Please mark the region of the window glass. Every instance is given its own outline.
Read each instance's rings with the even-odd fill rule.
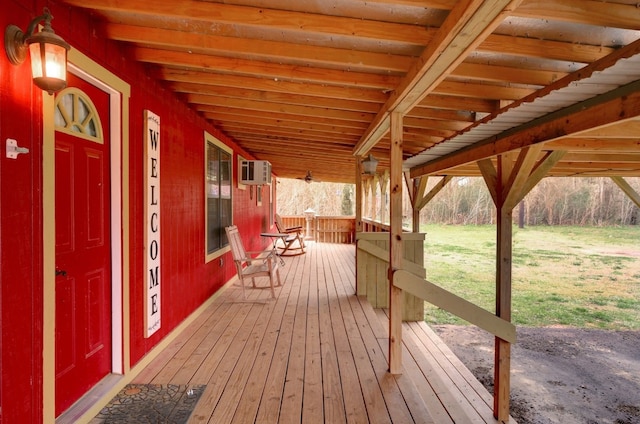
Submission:
[[[213,259],[217,253],[222,253],[228,249],[228,243],[224,228],[232,224],[232,163],[233,153],[230,149],[212,136],[205,132],[206,166],[205,184],[206,196],[205,210],[206,214],[206,256],[207,260]]]
[[[98,114],[94,105],[84,92],[74,87],[63,90],[56,98],[54,120],[57,131],[66,132],[75,136],[102,143],[102,130]]]

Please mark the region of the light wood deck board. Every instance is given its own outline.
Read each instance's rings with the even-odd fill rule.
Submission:
[[[185,329],[168,347],[164,349],[163,354],[157,357],[142,371],[133,379],[132,383],[146,383],[152,381],[158,373],[162,371],[172,359],[175,355],[184,345],[199,329],[202,324],[212,317],[216,315],[215,310],[223,306],[220,304],[214,304],[207,308],[206,312],[197,317],[192,324]]]
[[[325,262],[329,259],[327,254],[318,258],[318,274],[323,273],[318,282],[318,315],[320,327],[322,367],[322,382],[324,398],[324,407],[325,421],[338,424],[346,422],[346,415],[343,388],[342,383],[346,385],[345,391],[350,391],[350,380],[341,381],[341,372],[348,371],[339,369],[337,345],[340,334],[340,326],[341,316],[333,317],[329,305],[330,298],[335,298],[335,288],[331,294],[329,288],[334,286],[330,265]],[[351,355],[348,346],[341,354]],[[334,321],[332,318],[339,318]]]
[[[479,397],[477,393],[468,383],[459,370],[467,368],[463,364],[459,362],[455,364],[451,363],[440,348],[445,346],[435,346],[431,340],[426,340],[426,335],[419,326],[409,324],[405,326],[405,333],[411,337],[416,337],[419,342],[417,348],[424,352],[426,349],[432,356],[434,361],[441,367],[442,377],[445,381],[453,381],[457,390],[454,392],[459,398],[455,400],[461,405],[464,405],[465,412],[476,422],[479,418],[488,423],[494,422],[494,418],[492,413],[487,404]],[[407,331],[407,326],[411,329]]]
[[[290,290],[279,334],[274,351],[273,358],[262,398],[258,410],[256,422],[261,423],[273,423],[278,422],[284,391],[287,369],[292,362],[290,358],[300,354],[292,350],[296,316],[301,290],[301,285],[284,283],[284,287],[290,287]],[[291,263],[287,269],[288,275],[284,281],[300,281],[304,272],[306,255],[301,260]]]
[[[280,295],[272,310],[256,354],[251,351],[244,350],[243,355],[247,355],[247,363],[252,362],[252,366],[246,377],[244,390],[239,393],[236,407],[232,420],[221,421],[213,415],[210,422],[232,422],[243,423],[255,421],[258,407],[266,384],[269,370],[274,358],[275,346],[279,337],[278,333],[282,325],[282,321],[291,289],[291,285],[282,286]],[[265,310],[261,319],[266,322],[268,315]],[[258,324],[253,331],[258,332],[263,328]],[[236,378],[233,385],[239,385],[240,381]],[[256,340],[260,337],[256,334]],[[245,370],[249,368],[248,364]]]
[[[354,311],[358,311],[361,307],[357,297],[352,295],[353,291],[353,285],[348,283],[354,279],[342,279],[336,286],[340,301],[340,305],[343,316],[345,328],[349,335],[349,342],[359,379],[363,397],[369,420],[372,423],[391,423],[382,391],[378,382],[378,378],[372,363],[371,363],[367,349],[361,334],[359,325],[356,320]]]
[[[318,314],[318,260],[317,249],[312,252],[309,252],[311,257],[311,263],[308,282],[309,290],[307,298],[307,305],[306,316],[307,314],[306,341],[305,348],[306,350],[303,376],[294,376],[294,378],[303,378],[303,391],[304,397],[302,411],[302,423],[319,423],[324,422],[323,409],[322,364],[320,340],[320,326]]]
[[[288,280],[285,284],[295,284],[300,281],[299,296],[295,305],[295,314],[293,326],[293,332],[288,351],[289,357],[289,361],[287,365],[282,397],[282,403],[280,408],[279,423],[292,423],[301,422],[302,410],[302,399],[304,383],[304,373],[306,349],[307,307],[307,301],[309,294],[309,283],[312,253],[312,249],[307,249],[307,253],[299,258],[304,258],[305,264],[300,273],[295,273],[302,276],[298,279],[292,281]],[[291,266],[292,261],[288,261],[288,266]]]
[[[460,368],[456,357],[425,324],[405,324],[404,375],[393,376],[387,372],[388,334],[385,311],[372,309],[366,299],[355,295],[355,249],[353,245],[309,244],[306,255],[285,258],[286,266],[280,268],[283,286],[276,288],[276,299],[270,299],[269,290],[246,289],[247,298],[243,299],[239,285],[231,285],[148,366],[135,379],[135,383],[176,384],[207,384],[189,422],[196,423],[450,423],[456,422],[493,423],[487,400],[492,398],[465,367]]]
[[[357,423],[362,421],[362,417],[366,417],[367,413],[362,390],[357,390],[360,386],[356,364],[349,340],[346,324],[347,317],[343,315],[340,303],[340,298],[343,293],[339,291],[340,282],[345,280],[342,272],[344,264],[340,263],[334,255],[325,255],[324,267],[326,275],[329,305],[329,315],[334,337],[341,383],[343,390],[346,423]]]

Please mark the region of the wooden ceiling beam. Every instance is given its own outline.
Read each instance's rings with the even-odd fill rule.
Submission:
[[[274,119],[284,122],[295,122],[302,121],[314,124],[328,125],[336,127],[365,130],[367,126],[367,122],[360,122],[329,118],[318,116],[313,116],[290,114],[275,114],[271,111],[251,110],[229,107],[206,105],[199,105],[197,110],[209,119],[213,121],[220,120],[216,117],[227,114],[233,114],[241,117],[248,118],[252,117]]]
[[[579,162],[592,162],[607,163],[611,162],[626,163],[640,163],[640,153],[636,151],[632,153],[629,152],[625,153],[621,152],[615,153],[600,153],[582,152],[584,153],[569,152],[563,157],[563,161],[576,163]]]
[[[564,72],[540,70],[538,69],[528,69],[523,66],[516,67],[500,66],[477,63],[467,63],[463,62],[451,73],[451,77],[487,81],[491,81],[504,84],[507,83],[531,85],[548,85],[565,76]]]
[[[339,119],[347,121],[365,122],[369,122],[374,114],[367,113],[337,110],[311,106],[290,105],[286,104],[262,101],[258,102],[247,99],[237,99],[214,96],[206,96],[206,100],[203,96],[187,95],[186,99],[189,103],[193,104],[196,109],[200,110],[199,105],[209,105],[221,107],[229,107],[254,110],[265,111],[282,114],[290,114],[304,116],[312,116]]]
[[[243,59],[183,52],[138,47],[131,50],[131,54],[134,59],[142,62],[163,65],[177,66],[221,72],[225,72],[237,75],[260,77],[292,82],[326,84],[337,86],[344,86],[370,88],[376,88],[391,91],[400,77],[387,75],[359,72],[347,72],[340,70],[312,67],[305,67],[304,72],[300,72],[300,66],[287,65]]]
[[[415,135],[414,140],[418,140],[423,137],[427,137],[427,140],[431,140],[431,137],[436,137],[441,139],[445,139],[450,137],[457,132],[454,130],[441,129],[431,128],[417,128],[405,125],[403,135],[408,136]]]
[[[303,133],[269,128],[255,127],[238,127],[223,125],[221,129],[230,135],[248,140],[252,138],[258,139],[267,142],[275,142],[287,140],[297,140],[305,142],[317,142],[321,143],[346,142],[353,141],[356,137],[341,136],[339,137],[329,134],[322,134],[307,132]]]
[[[250,124],[259,125],[267,129],[271,127],[291,130],[302,131],[308,130],[341,135],[359,136],[362,132],[355,128],[340,127],[336,126],[302,122],[300,121],[286,121],[275,118],[259,118],[255,117],[220,113],[215,117],[228,125],[246,126]],[[208,117],[207,113],[204,117]]]
[[[591,138],[591,137],[603,140],[610,139],[625,139],[638,140],[640,132],[640,118],[627,122],[623,125],[619,125],[612,123],[611,125],[603,126],[599,128],[583,131],[579,133],[570,135],[569,137],[582,138]]]
[[[355,100],[341,100],[326,98],[321,98],[301,95],[269,92],[262,92],[257,90],[249,89],[225,88],[220,86],[220,88],[206,94],[200,93],[185,93],[185,97],[189,103],[203,104],[219,104],[219,99],[223,98],[234,99],[242,101],[249,101],[256,104],[264,102],[274,104],[294,105],[318,108],[375,114],[380,108],[379,104],[368,102],[362,102]]]
[[[508,54],[521,57],[534,57],[544,59],[550,59],[558,61],[585,63],[590,63],[600,59],[605,56],[614,52],[613,48],[602,46],[594,46],[586,44],[569,43],[565,42],[519,37],[508,35],[492,34],[478,46],[478,50],[493,53]]]
[[[625,170],[640,170],[640,163],[636,162],[581,162],[565,161],[563,160],[556,165],[556,169],[574,169],[584,171],[584,170],[601,169],[605,169],[612,170],[616,169]]]
[[[255,7],[190,0],[182,0],[178,2],[159,2],[155,0],[65,0],[66,3],[77,7],[108,11],[130,12],[142,15],[150,15],[219,23],[225,23],[240,26],[264,26],[280,31],[288,31],[293,34],[307,32],[357,38],[370,38],[424,45],[430,40],[432,31],[425,26],[386,22],[355,18]]]
[[[567,172],[562,175],[559,171],[556,176],[579,177],[638,177],[640,170],[629,170],[617,169],[613,170],[607,169],[601,170],[595,170],[581,171],[577,172],[574,170],[567,170]]]
[[[559,2],[552,0],[528,0],[523,2],[521,6],[516,9],[513,14],[514,16],[531,17],[536,17],[542,19],[547,19],[551,16],[556,20],[574,23],[586,24],[604,27],[623,28],[637,30],[637,14],[638,12],[637,3],[621,4],[590,0],[563,0]]]
[[[419,129],[431,129],[453,131],[458,131],[462,130],[470,125],[470,122],[458,121],[448,121],[433,119],[422,118],[404,117],[403,124],[405,128],[409,127]]]
[[[149,27],[141,27],[110,23],[105,26],[108,38],[167,50],[186,49],[194,53],[227,56],[304,66],[313,66],[323,68],[348,69],[360,72],[380,72],[404,74],[409,68],[413,59],[408,56],[310,45],[295,43],[222,36]]]
[[[637,29],[637,21],[633,17],[637,12],[637,3],[621,4],[590,0],[564,0],[560,2],[556,0],[524,0],[518,8],[513,12],[514,16],[549,20],[553,16],[553,20],[617,28]],[[452,9],[456,3],[456,0],[369,0],[369,2],[378,2],[402,5],[430,7],[448,10]]]
[[[333,86],[321,84],[281,81],[268,78],[251,77],[190,70],[177,69],[168,67],[162,67],[155,72],[159,79],[170,81],[170,87],[178,92],[191,92],[204,93],[218,88],[216,87],[245,88],[250,87],[254,89],[269,92],[298,94],[347,100],[356,99],[362,101],[382,104],[389,96],[379,89],[375,89]]]
[[[266,141],[271,140],[275,140],[283,138],[307,141],[326,142],[330,143],[337,142],[353,144],[358,137],[357,135],[344,134],[340,134],[329,132],[301,130],[260,125],[254,125],[238,123],[230,123],[224,122],[217,126],[230,136],[241,137],[244,144],[244,138],[256,137]]]
[[[475,121],[475,113],[463,110],[451,110],[417,106],[407,113],[404,117],[415,118],[438,119],[448,121],[466,122],[471,123]]]
[[[640,148],[640,138],[632,139],[627,138],[619,139],[606,138],[608,139],[573,137],[562,138],[545,143],[545,148],[553,150],[566,150],[575,152],[588,151],[593,151],[601,153],[606,152],[615,153],[624,151],[637,152]]]
[[[356,136],[340,135],[329,133],[313,132],[307,131],[303,132],[256,125],[253,126],[231,125],[226,124],[220,128],[230,135],[246,138],[247,140],[256,139],[262,140],[266,142],[285,142],[289,140],[296,140],[305,143],[313,142],[326,144],[327,149],[334,144],[352,143]]]
[[[273,137],[266,140],[267,143],[277,148],[302,149],[311,148],[320,149],[324,149],[326,154],[326,148],[329,147],[333,150],[342,152],[351,145],[347,142],[343,142],[339,139],[329,142],[315,142],[311,140],[302,140],[290,138],[274,139]],[[265,138],[255,135],[248,135],[247,140],[251,143],[265,144]],[[385,154],[381,154],[380,157],[383,158]]]
[[[500,109],[500,102],[496,100],[480,99],[455,96],[451,96],[435,94],[431,94],[425,98],[415,107],[429,107],[440,108],[450,110],[459,110],[472,112],[493,113]],[[408,114],[412,112],[414,108],[412,108]]]
[[[537,89],[532,87],[528,88],[505,86],[490,84],[484,84],[468,82],[444,81],[433,89],[433,93],[437,94],[453,96],[460,96],[468,98],[476,98],[492,100],[518,100],[534,92]]]

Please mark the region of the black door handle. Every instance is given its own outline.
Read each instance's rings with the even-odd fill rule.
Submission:
[[[67,275],[67,272],[64,270],[56,269],[55,272],[56,277],[59,276],[63,276],[63,277]]]

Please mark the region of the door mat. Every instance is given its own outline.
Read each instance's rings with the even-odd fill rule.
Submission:
[[[206,387],[205,385],[164,385],[142,384],[131,384],[124,387],[100,412],[91,422],[91,424],[147,424],[151,423],[174,424],[186,423]]]

